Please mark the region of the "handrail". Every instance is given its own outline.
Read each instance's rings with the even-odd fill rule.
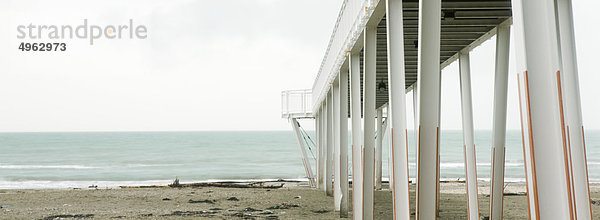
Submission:
[[[316,79],[313,84],[312,90],[313,100],[313,111],[317,109],[320,103],[330,86],[329,84],[335,79],[345,59],[346,52],[351,50],[352,47],[358,39],[379,0],[344,0],[339,14],[324,57],[320,66]]]
[[[301,90],[290,90],[282,91],[281,104],[282,104],[281,108],[282,118],[301,118],[312,117],[312,109],[309,105],[312,100],[312,90],[308,89]]]

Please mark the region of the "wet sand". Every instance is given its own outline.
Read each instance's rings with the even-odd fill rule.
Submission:
[[[107,219],[202,219],[206,218],[217,219],[339,219],[339,212],[333,212],[333,198],[327,196],[320,190],[308,188],[304,183],[286,183],[282,189],[249,189],[210,187],[192,188],[80,189],[0,190],[0,219],[37,219],[82,218]],[[466,197],[463,183],[441,183],[440,219],[466,219]],[[510,183],[506,188],[506,193],[513,193],[504,197],[504,219],[527,219],[528,215],[524,184]],[[376,192],[375,203],[375,219],[391,219],[392,215],[391,191],[385,189]],[[480,214],[482,218],[489,214],[489,185],[485,182],[480,182],[479,195]],[[600,216],[600,184],[591,184],[594,217]],[[414,218],[414,183],[411,187],[411,213]]]

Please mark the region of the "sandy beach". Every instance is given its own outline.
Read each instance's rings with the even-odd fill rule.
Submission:
[[[187,188],[137,188],[123,189],[117,188],[99,189],[44,189],[0,190],[0,219],[55,219],[66,218],[123,219],[189,219],[193,218],[234,219],[339,219],[339,213],[333,211],[333,198],[324,195],[322,191],[307,187],[305,183],[286,182],[283,188],[275,189],[252,189],[209,187]],[[440,219],[464,219],[466,215],[466,205],[463,183],[441,183]],[[504,199],[504,219],[526,219],[528,215],[526,197],[524,193],[524,183],[509,183],[506,187],[506,195]],[[385,189],[376,192],[375,205],[375,219],[391,219],[392,213],[391,191]],[[479,199],[481,218],[488,215],[489,184],[480,181]],[[591,185],[594,216],[600,215],[600,184]],[[411,212],[414,217],[414,183],[411,187]]]

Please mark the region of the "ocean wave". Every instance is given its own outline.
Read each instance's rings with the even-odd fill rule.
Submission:
[[[464,168],[464,162],[450,162],[446,163],[442,163],[440,164],[440,168],[444,169],[463,168]],[[525,165],[522,163],[505,163],[505,167],[522,167]],[[477,166],[480,167],[490,167],[491,165],[491,163],[477,163]],[[416,163],[409,163],[409,167],[414,168],[416,167]]]
[[[1,164],[0,167],[2,169],[96,169],[101,167],[88,166],[82,165],[15,165]]]
[[[174,166],[181,166],[185,164],[126,164],[125,167],[157,167]]]
[[[126,167],[130,168],[143,167],[157,167],[176,166],[180,166],[184,164],[127,164],[121,165],[99,166],[77,165],[49,165],[27,164],[23,165],[19,164],[0,164],[0,169],[92,169],[113,168]]]
[[[0,189],[53,189],[76,188],[87,188],[92,185],[97,186],[100,188],[113,188],[121,186],[144,185],[155,185],[170,184],[174,180],[157,180],[135,181],[54,181],[32,180],[27,181],[0,181]]]
[[[174,181],[172,180],[151,180],[129,181],[50,181],[38,180],[16,181],[0,181],[0,189],[54,189],[77,188],[87,188],[90,186],[98,186],[98,188],[116,188],[120,186],[131,186],[154,185],[165,185],[170,184]],[[181,184],[189,183],[208,182],[236,182],[240,183],[270,181],[277,181],[280,179],[210,179],[208,180],[198,180],[180,181]],[[305,178],[286,178],[285,181],[309,181]]]

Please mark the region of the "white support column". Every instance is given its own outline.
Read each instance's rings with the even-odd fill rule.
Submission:
[[[349,193],[348,189],[349,185],[348,180],[348,72],[340,72],[339,79],[339,88],[340,92],[339,105],[339,132],[340,158],[340,188],[341,192],[340,211],[340,217],[344,218],[348,217],[348,213],[349,207],[348,208]],[[349,58],[351,56],[346,56]]]
[[[319,154],[318,154],[320,146],[319,139],[320,139],[319,134],[319,122],[318,113],[316,113],[314,114],[315,130],[315,148],[316,152],[315,159],[315,170],[314,174],[315,180],[315,187],[317,188],[319,187],[318,183],[319,177],[319,167],[318,162],[319,158]]]
[[[387,13],[386,22],[387,37],[388,67],[388,88],[389,95],[388,122],[390,129],[390,140],[392,160],[392,174],[390,184],[394,183],[392,189],[394,219],[397,220],[401,219],[406,220],[410,220],[409,191],[408,151],[406,120],[406,102],[404,52],[403,15],[402,0],[388,0],[386,9]],[[437,65],[439,66],[439,57]]]
[[[363,181],[364,195],[363,216],[365,220],[369,220],[373,219],[374,186],[374,167],[375,163],[374,159],[375,135],[375,119],[376,83],[377,33],[377,26],[367,26],[365,29],[364,39],[365,41],[364,45],[363,86],[363,116],[364,120],[363,129],[364,135],[363,143],[364,147],[363,151],[363,174],[364,176]]]
[[[470,72],[470,66],[469,51],[462,51],[459,55],[460,81],[461,100],[462,118],[463,133],[464,147],[465,167],[466,183],[468,220],[479,220],[479,210],[477,197],[478,191],[476,161],[474,138],[474,130],[473,121],[472,102]]]
[[[387,108],[387,113],[386,126],[384,129],[385,131],[391,133],[389,134],[388,147],[388,174],[389,178],[388,185],[389,190],[392,191],[394,187],[393,178],[393,144],[391,140],[392,136],[391,131],[391,127],[392,119],[389,104],[385,107]],[[390,85],[391,87],[391,83],[387,83]]]
[[[333,107],[334,103],[333,96],[333,91],[329,91],[327,98],[326,109],[327,107],[326,114],[326,138],[327,142],[326,147],[326,163],[325,167],[326,171],[325,182],[325,191],[327,196],[333,196],[333,152],[334,148],[333,125]]]
[[[506,122],[508,76],[509,59],[510,26],[506,25],[497,27],[496,44],[496,58],[495,69],[494,92],[494,105],[492,139],[492,160],[491,177],[490,210],[490,219],[502,220],[503,206],[504,174],[505,156]]]
[[[334,178],[333,182],[334,210],[339,212],[341,203],[341,187],[340,183],[341,179],[340,177],[341,169],[340,139],[339,133],[340,127],[339,123],[340,119],[340,108],[339,104],[340,92],[339,83],[333,83],[333,104],[332,102],[333,110],[332,118],[333,124],[333,132],[334,152],[333,160],[334,171]]]
[[[382,153],[383,135],[384,131],[383,130],[383,118],[382,120],[383,115],[382,108],[378,108],[380,109],[377,109],[377,121],[376,125],[377,131],[376,141],[375,154],[375,189],[380,190],[381,190],[382,186]]]
[[[324,114],[324,105],[323,103],[319,109],[319,147],[318,156],[319,154],[318,162],[318,166],[319,172],[318,181],[319,189],[325,190],[324,189],[324,185],[325,187],[324,180],[325,175],[324,170],[324,165],[325,159],[324,152],[326,147],[325,145],[325,141]]]
[[[325,193],[326,182],[327,170],[326,166],[327,162],[327,143],[328,139],[327,134],[327,103],[323,101],[322,108],[322,114],[321,119],[322,117],[322,139],[321,160],[322,184],[321,188]]]
[[[561,83],[559,44],[556,22],[555,2],[546,0],[514,0],[513,5],[513,16],[517,54],[517,70],[519,77],[523,132],[524,151],[526,151],[526,162],[528,186],[530,195],[530,219],[574,219],[574,212],[569,165],[570,160],[567,142]]]
[[[419,6],[418,53],[418,75],[420,102],[419,125],[419,142],[417,148],[418,155],[417,162],[417,181],[416,204],[416,218],[420,220],[436,219],[438,203],[439,181],[439,138],[440,116],[440,48],[441,0],[420,0]]]
[[[563,95],[566,110],[567,135],[569,143],[571,159],[571,175],[574,194],[574,202],[577,214],[576,219],[592,219],[592,215],[589,190],[587,163],[584,134],[581,110],[581,105],[576,53],[571,0],[558,0],[556,5],[558,17],[561,63],[562,63]]]
[[[304,143],[304,141],[300,132],[299,122],[295,119],[297,118],[292,118],[291,121],[292,126],[298,142],[299,147],[301,152],[302,160],[308,180],[309,184],[311,187],[315,187],[315,179],[313,175],[312,171]]]
[[[315,151],[316,157],[315,165],[316,167],[315,171],[316,177],[316,187],[320,189],[321,183],[321,179],[320,160],[321,154],[320,156],[321,144],[321,138],[320,113],[320,108],[316,111],[315,118],[315,123],[316,143],[316,153]]]
[[[415,156],[414,160],[416,164],[418,157],[418,151],[416,151],[419,140],[418,141],[419,129],[419,114],[420,108],[419,110],[420,105],[419,98],[419,93],[418,80],[417,82],[413,84],[413,91],[412,89],[413,95],[413,120],[414,126],[413,124],[415,151]],[[415,175],[415,185],[417,180]]]
[[[363,219],[363,202],[364,192],[362,184],[363,175],[362,174],[362,143],[361,100],[361,87],[360,80],[361,76],[360,69],[360,54],[350,54],[350,92],[352,141],[352,176],[353,206],[353,217],[355,220],[359,220]]]

